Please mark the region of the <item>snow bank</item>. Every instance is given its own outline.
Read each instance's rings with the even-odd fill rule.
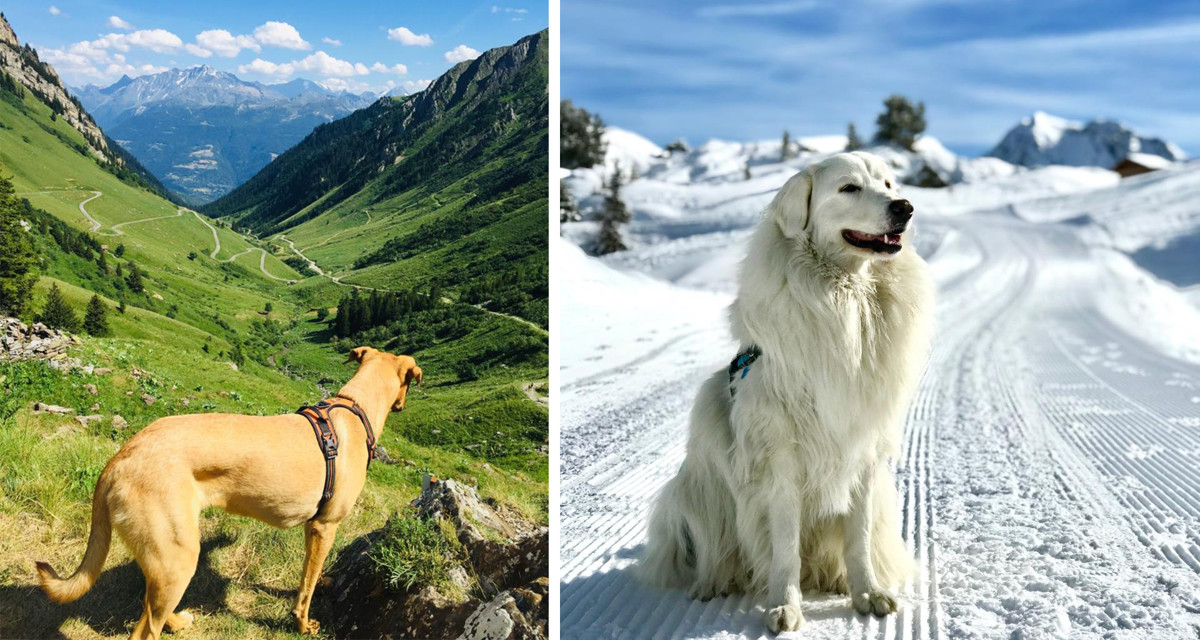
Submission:
[[[1158,280],[1140,268],[1126,255],[1106,249],[1098,249],[1092,252],[1104,269],[1107,277],[1097,278],[1097,305],[1103,314],[1122,329],[1172,356],[1200,364],[1200,334],[1195,329],[1200,326],[1200,310],[1194,306],[1174,287]]]
[[[561,383],[566,384],[600,372],[618,362],[632,361],[646,350],[646,340],[654,340],[659,328],[678,325],[680,318],[718,322],[732,298],[712,293],[682,289],[642,274],[619,271],[586,254],[578,247],[558,238],[559,248],[556,275],[564,285],[560,288],[559,307],[563,315],[563,339],[560,343],[563,376]],[[604,353],[603,359],[596,357],[597,350]]]
[[[1075,195],[1029,201],[1016,207],[1015,212],[1022,218],[1036,222],[1052,222],[1086,217],[1102,226],[1114,247],[1130,253],[1147,246],[1164,246],[1174,238],[1200,230],[1200,169],[1200,162],[1172,165],[1166,169],[1123,179],[1112,178],[1108,188]]]

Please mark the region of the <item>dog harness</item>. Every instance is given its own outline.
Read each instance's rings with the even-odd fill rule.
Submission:
[[[728,369],[729,379],[729,385],[731,396],[736,396],[736,390],[734,383],[737,379],[741,379],[745,378],[749,371],[752,364],[762,356],[762,351],[758,346],[753,344],[738,353],[737,355],[731,362]]]
[[[376,440],[374,432],[368,418],[357,403],[348,399],[336,396],[327,400],[323,400],[315,405],[303,406],[297,412],[309,421],[325,458],[326,474],[323,492],[313,519],[320,515],[324,506],[333,495],[336,472],[335,464],[338,453],[339,439],[331,421],[331,411],[341,408],[351,412],[361,421],[365,432],[368,451],[368,470],[371,461],[375,456]]]

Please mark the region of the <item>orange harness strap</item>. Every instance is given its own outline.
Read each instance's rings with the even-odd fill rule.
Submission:
[[[324,506],[332,496],[336,478],[336,459],[338,454],[339,440],[330,418],[331,411],[340,408],[350,411],[358,417],[364,428],[368,453],[368,470],[371,460],[375,458],[376,438],[369,420],[357,403],[341,397],[334,397],[312,405],[301,407],[297,412],[308,420],[313,429],[319,445],[325,457],[326,473],[324,488],[313,519],[320,515]]]

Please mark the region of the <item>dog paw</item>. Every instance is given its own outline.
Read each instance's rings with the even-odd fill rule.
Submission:
[[[307,635],[316,636],[320,628],[320,623],[313,619],[306,619],[302,620],[297,620],[298,626],[298,632],[302,635]]]
[[[804,623],[804,618],[801,609],[798,605],[783,605],[766,610],[764,617],[764,623],[771,632],[777,634],[782,632],[798,630]]]
[[[195,618],[191,612],[184,610],[175,613],[169,617],[166,623],[167,628],[172,632],[180,632],[187,628],[194,622]]]
[[[853,598],[853,606],[857,612],[864,615],[871,614],[882,617],[897,611],[898,605],[895,596],[885,590],[876,590],[857,594]]]

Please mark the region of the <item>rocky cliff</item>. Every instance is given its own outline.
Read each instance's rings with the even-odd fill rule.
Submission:
[[[52,66],[40,60],[35,50],[27,44],[23,46],[6,18],[0,13],[0,69],[22,85],[54,110],[56,114],[79,132],[87,143],[89,152],[100,161],[122,166],[125,162],[109,147],[102,131],[92,118],[67,91]]]

